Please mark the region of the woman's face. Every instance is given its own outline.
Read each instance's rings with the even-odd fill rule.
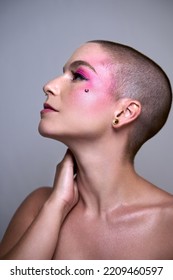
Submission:
[[[109,129],[111,128],[111,123],[113,118],[114,106],[115,105],[111,94],[111,76],[109,68],[105,66],[108,61],[108,56],[98,44],[94,43],[88,43],[78,48],[64,66],[62,75],[49,82],[44,86],[44,90],[47,96],[45,107],[41,112],[41,120],[39,126],[39,132],[44,136],[56,139],[66,143],[68,139],[92,139],[96,137],[99,137]],[[49,106],[50,106],[54,109],[52,110]]]

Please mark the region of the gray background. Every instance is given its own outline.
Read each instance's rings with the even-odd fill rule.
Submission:
[[[173,85],[173,0],[63,0],[5,0],[0,2],[0,115],[0,233],[1,237],[12,215],[25,196],[37,187],[52,184],[56,164],[61,160],[65,150],[65,146],[50,139],[43,138],[38,134],[37,129],[40,116],[39,113],[45,98],[41,88],[45,82],[62,72],[62,67],[75,48],[87,40],[96,39],[108,39],[129,45],[143,52],[155,60],[165,70]],[[167,124],[157,136],[144,145],[136,159],[136,169],[144,177],[165,190],[173,193],[173,156],[172,152],[173,134],[172,126],[173,120],[173,110]]]

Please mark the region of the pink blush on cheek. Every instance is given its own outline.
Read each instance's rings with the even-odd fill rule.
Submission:
[[[96,93],[92,91],[92,83],[88,83],[87,86],[81,88],[79,91],[75,92],[74,96],[73,97],[72,103],[79,108],[82,112],[93,115],[93,114],[97,114],[99,111],[103,111],[105,107],[106,103],[108,103],[110,102],[110,98],[109,98],[107,93],[99,92]],[[88,92],[84,91],[86,90],[90,90]]]

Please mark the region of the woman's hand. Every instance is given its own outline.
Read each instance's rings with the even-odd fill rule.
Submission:
[[[47,190],[45,195],[45,190],[41,189],[34,192],[24,201],[17,211],[12,220],[1,244],[0,249],[0,255],[1,259],[52,259],[58,240],[62,223],[67,215],[76,204],[78,200],[78,193],[76,181],[75,182],[73,171],[74,166],[73,157],[70,151],[67,152],[62,162],[57,167],[54,182],[53,189]],[[33,215],[33,212],[37,212],[38,213]],[[43,207],[40,207],[40,202]],[[40,209],[36,211],[33,209],[39,209]]]
[[[63,159],[57,166],[54,180],[53,189],[52,193],[49,199],[59,204],[59,206],[62,206],[63,212],[63,219],[70,212],[73,207],[77,204],[79,196],[76,181],[74,177],[74,161],[72,153],[68,149]]]

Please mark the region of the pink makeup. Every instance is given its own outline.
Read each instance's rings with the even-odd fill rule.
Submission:
[[[47,103],[44,103],[44,109],[40,112],[41,114],[42,115],[46,113],[53,112],[59,112]]]
[[[90,77],[89,73],[84,69],[80,67],[81,68],[79,68],[74,72],[82,76],[84,79],[88,80]]]

